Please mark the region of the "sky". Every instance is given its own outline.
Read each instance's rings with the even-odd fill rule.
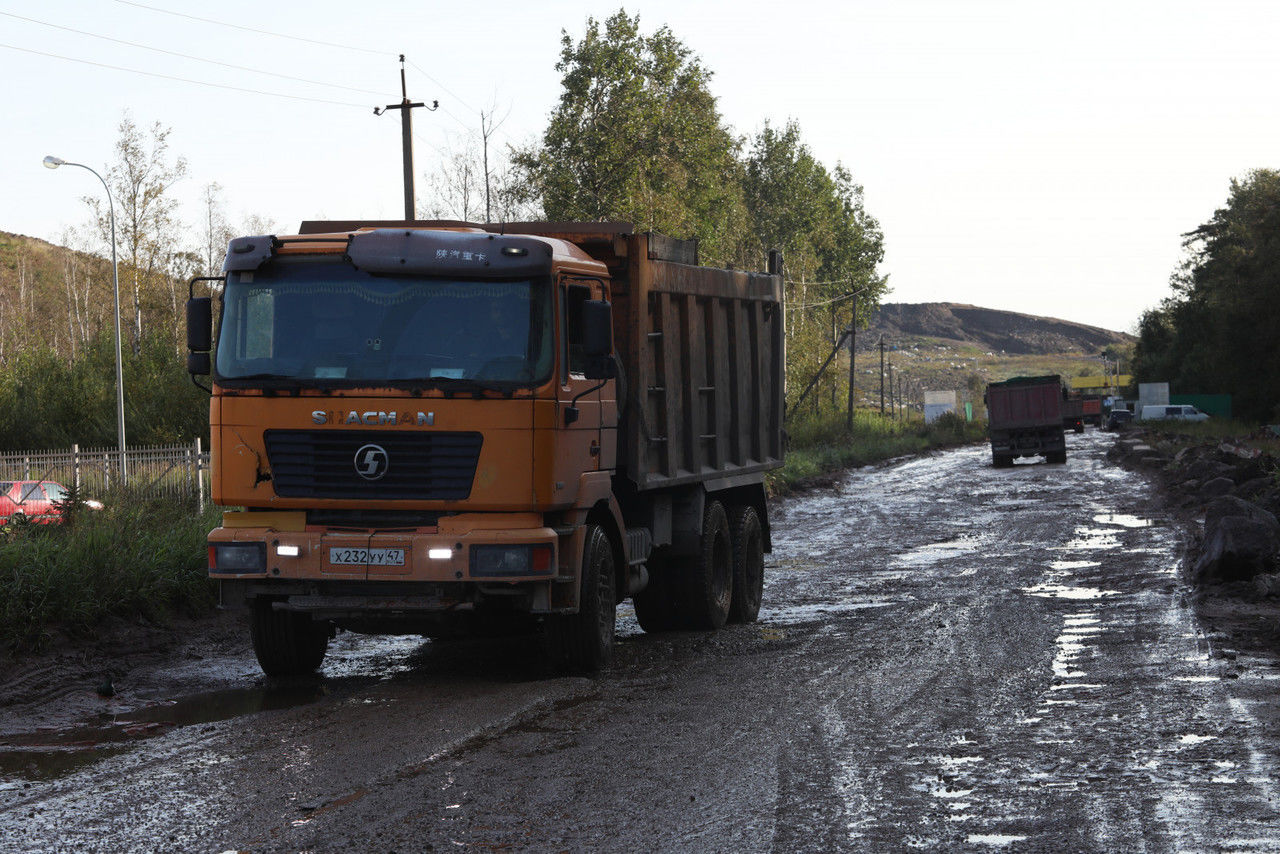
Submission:
[[[1280,168],[1280,2],[1121,0],[1052,3],[1027,0],[911,0],[763,3],[746,0],[633,0],[625,6],[647,32],[666,24],[710,69],[723,120],[742,136],[795,119],[814,154],[829,167],[840,161],[864,188],[866,208],[883,226],[890,302],[956,302],[1066,319],[1131,332],[1141,314],[1169,295],[1169,277],[1183,257],[1181,239],[1226,202],[1231,180],[1258,168]],[[166,126],[172,153],[186,158],[189,174],[174,190],[194,248],[203,191],[217,181],[227,216],[236,224],[260,217],[288,234],[306,219],[399,218],[403,215],[401,128],[396,110],[376,117],[372,108],[399,102],[402,52],[409,97],[441,107],[413,111],[414,153],[420,199],[426,174],[478,128],[480,110],[506,115],[496,139],[502,145],[536,140],[559,96],[558,58],[562,31],[580,38],[588,17],[608,18],[620,5],[547,0],[474,4],[392,0],[281,2],[153,0],[0,0],[0,78],[8,82],[0,134],[0,230],[55,242],[89,221],[83,197],[103,194],[101,184],[83,168],[44,169],[40,161],[49,153],[105,173],[125,114],[141,127]]]

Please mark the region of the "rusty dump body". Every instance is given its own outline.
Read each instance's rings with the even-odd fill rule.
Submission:
[[[1070,415],[1066,410],[1063,389],[1059,375],[1020,377],[988,385],[985,396],[994,467],[1008,467],[1017,457],[1044,456],[1049,463],[1062,463],[1066,461],[1064,421]]]
[[[229,248],[213,374],[211,412],[214,500],[230,509],[210,536],[210,575],[221,581],[223,604],[255,608],[254,643],[267,672],[306,670],[287,650],[313,642],[317,626],[437,635],[483,626],[516,626],[597,609],[585,622],[612,627],[612,603],[650,588],[644,609],[652,626],[678,623],[686,566],[706,551],[708,538],[723,540],[726,567],[746,536],[749,550],[769,550],[763,474],[782,463],[783,326],[781,260],[769,274],[699,267],[695,244],[613,223],[512,224],[305,222],[298,235],[237,238]],[[607,621],[594,582],[597,573],[612,590]],[[550,621],[582,636],[585,624]],[[710,598],[728,601],[719,587]]]

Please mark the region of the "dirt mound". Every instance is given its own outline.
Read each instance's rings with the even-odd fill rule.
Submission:
[[[1134,341],[1126,334],[1063,320],[960,304],[944,303],[903,304],[890,303],[882,305],[868,329],[860,334],[859,348],[873,346],[881,334],[893,338],[915,336],[978,344],[988,350],[1017,354],[1095,353],[1112,346],[1126,347]]]

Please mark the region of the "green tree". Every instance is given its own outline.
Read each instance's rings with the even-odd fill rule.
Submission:
[[[116,150],[116,162],[108,167],[106,177],[115,201],[116,227],[121,259],[122,314],[126,288],[132,291],[133,315],[131,337],[133,352],[140,353],[145,332],[147,314],[177,314],[178,291],[170,275],[181,234],[177,214],[177,202],[169,192],[173,184],[186,175],[187,165],[184,157],[170,158],[168,138],[171,130],[156,122],[146,136],[126,112],[120,122]],[[85,202],[93,210],[99,231],[104,241],[109,239],[108,210],[104,200],[96,196],[85,196]],[[170,334],[172,323],[160,321],[156,330]]]
[[[1232,180],[1227,203],[1207,222],[1183,237],[1186,261],[1171,279],[1173,295],[1141,318],[1133,368],[1138,381],[1169,381],[1175,392],[1232,393],[1235,413],[1258,421],[1280,416],[1280,351],[1274,345],[1280,338],[1280,171],[1255,169],[1242,180]]]
[[[743,166],[744,197],[751,226],[745,265],[760,268],[769,249],[783,250],[786,276],[789,388],[798,395],[822,363],[840,332],[848,326],[851,300],[856,296],[860,326],[874,313],[887,287],[887,279],[876,270],[883,257],[883,236],[877,221],[864,210],[863,190],[841,164],[829,172],[802,141],[799,126],[792,120],[780,131],[767,123],[752,141]],[[831,374],[828,391],[838,399],[836,374]]]
[[[646,36],[640,29],[640,18],[620,10],[601,24],[590,17],[583,38],[576,42],[563,30],[561,55],[555,69],[562,74],[562,93],[539,146],[515,152],[514,160],[527,174],[531,191],[540,199],[546,218],[553,220],[626,220],[639,228],[699,239],[706,261],[725,265],[739,256],[746,223],[736,158],[739,143],[724,123],[709,87],[712,74],[666,26]]]

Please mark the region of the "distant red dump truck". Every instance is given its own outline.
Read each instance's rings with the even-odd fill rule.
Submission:
[[[1083,397],[1083,419],[1086,424],[1091,424],[1097,427],[1101,427],[1103,416],[1102,400],[1100,396],[1094,395],[1087,395]]]
[[[1066,463],[1066,453],[1064,425],[1064,396],[1059,375],[1019,377],[988,385],[984,398],[987,406],[993,465],[998,468],[1011,466],[1017,457],[1042,456],[1050,463]]]

